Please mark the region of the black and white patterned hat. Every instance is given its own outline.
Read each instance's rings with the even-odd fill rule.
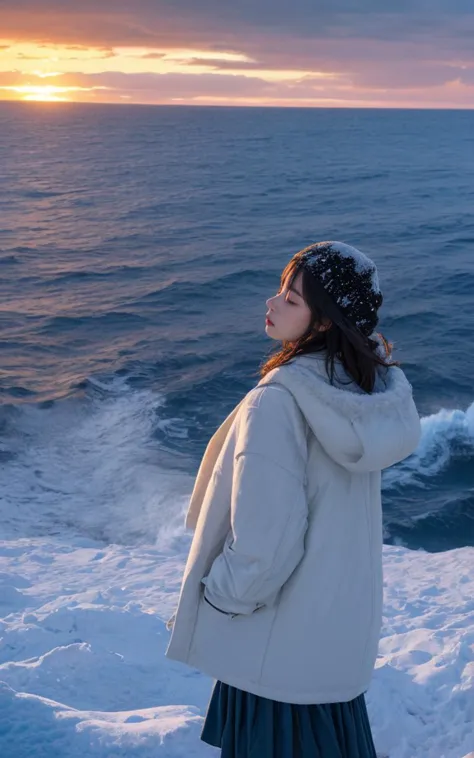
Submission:
[[[338,241],[323,241],[311,245],[297,253],[295,257],[301,261],[301,265],[312,273],[319,281],[341,311],[364,335],[369,336],[374,330],[378,322],[377,312],[383,300],[379,284],[377,269],[373,261],[356,248]]]

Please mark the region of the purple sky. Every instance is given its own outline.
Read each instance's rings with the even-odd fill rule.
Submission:
[[[243,0],[230,3],[220,0],[136,0],[132,2],[100,0],[36,2],[32,0],[0,1],[0,99],[70,99],[107,102],[255,104],[414,107],[474,107],[474,3],[470,0],[399,0],[383,10],[380,0]]]

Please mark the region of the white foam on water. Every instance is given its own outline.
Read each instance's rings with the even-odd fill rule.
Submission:
[[[425,487],[427,478],[440,474],[449,464],[457,446],[467,449],[472,448],[472,453],[474,458],[474,402],[466,411],[442,409],[436,413],[421,419],[422,433],[420,442],[416,451],[403,462],[383,472],[383,484],[385,488],[398,484]]]
[[[99,393],[87,398],[62,401],[47,408],[26,405],[11,409],[4,428],[4,455],[6,447],[11,458],[4,466],[0,482],[0,509],[3,535],[16,536],[61,533],[70,531],[108,542],[153,544],[158,540],[171,542],[180,530],[174,527],[185,505],[185,500],[190,488],[190,477],[180,471],[172,471],[159,466],[157,443],[153,442],[152,433],[159,420],[159,410],[164,401],[163,397],[148,390],[132,391],[122,379],[107,383],[89,380]]]

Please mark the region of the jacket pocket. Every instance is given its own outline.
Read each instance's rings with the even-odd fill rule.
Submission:
[[[205,602],[217,611],[232,618],[234,618],[240,614],[235,613],[231,613],[223,610],[214,605],[213,603],[207,599],[204,593],[203,597]]]
[[[195,626],[193,632],[188,663],[202,672],[215,678],[227,681],[245,681],[254,682],[258,680],[263,657],[274,615],[274,610],[263,606],[250,614],[228,614],[213,606],[212,602],[208,602],[201,593]]]
[[[217,611],[232,618],[239,616],[249,616],[266,605],[263,603],[255,603],[253,608],[252,606],[249,611],[245,612],[233,611],[223,609],[218,599],[213,596],[209,597],[209,591],[206,585],[206,576],[202,581],[202,594],[205,602]]]

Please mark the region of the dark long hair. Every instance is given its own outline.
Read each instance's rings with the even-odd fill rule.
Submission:
[[[302,270],[302,289],[304,299],[311,311],[311,321],[307,330],[296,342],[283,341],[282,348],[265,360],[258,371],[263,378],[269,371],[288,362],[299,355],[326,351],[326,369],[333,384],[336,358],[341,362],[345,370],[366,393],[372,393],[375,385],[377,366],[399,366],[400,362],[391,360],[392,345],[379,333],[385,352],[385,358],[376,351],[380,344],[369,336],[365,336],[342,312],[320,282],[303,264],[300,256],[293,256],[283,271],[281,277],[281,287],[287,279],[290,287],[298,274]],[[315,326],[329,322],[333,325],[324,331],[315,331]],[[379,321],[375,316],[375,325]]]

